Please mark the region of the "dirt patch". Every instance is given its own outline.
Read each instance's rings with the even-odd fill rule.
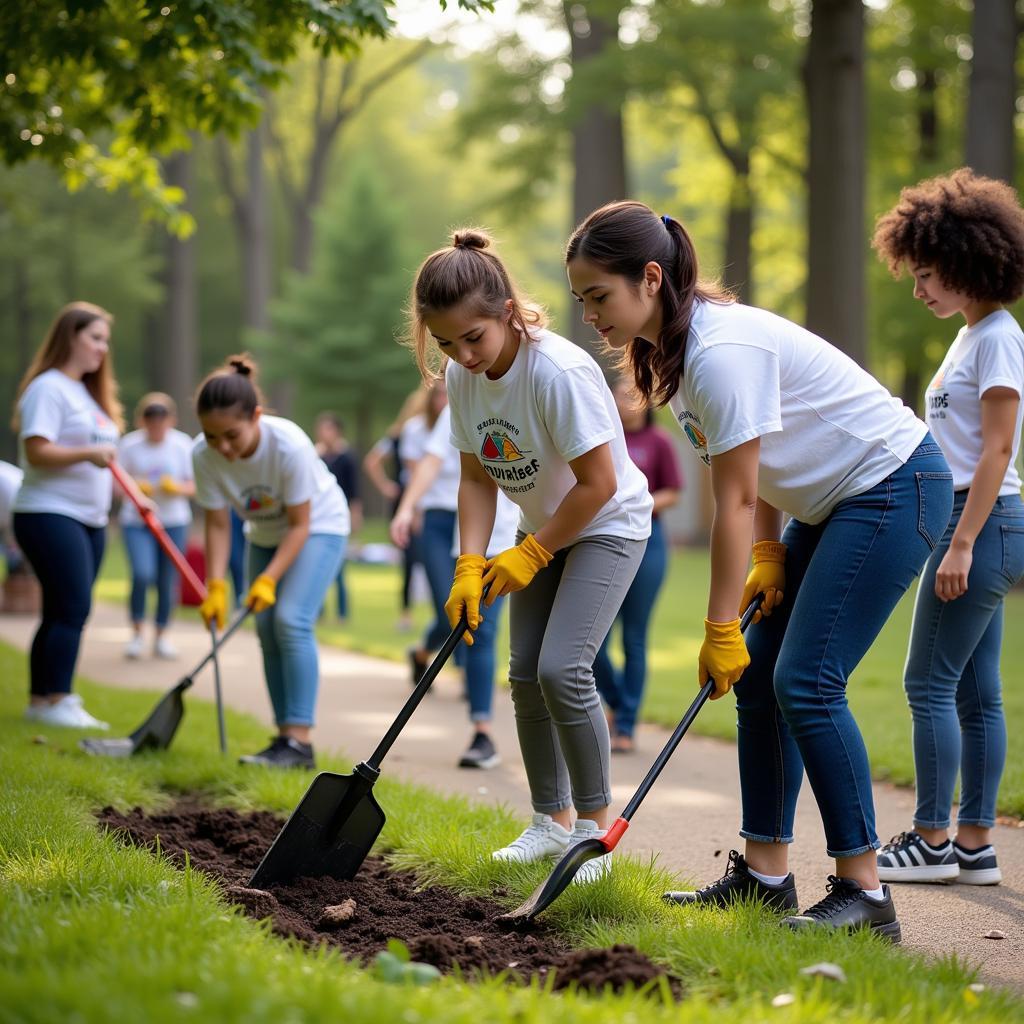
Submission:
[[[539,922],[528,931],[512,930],[495,921],[503,908],[485,899],[467,898],[442,887],[419,889],[413,873],[391,870],[381,859],[369,858],[354,880],[341,882],[326,878],[304,878],[269,891],[248,888],[248,879],[281,828],[281,819],[264,811],[242,814],[230,809],[209,809],[193,803],[182,803],[165,813],[149,816],[140,807],[124,814],[109,806],[98,814],[99,822],[137,844],[156,848],[178,865],[188,862],[220,882],[228,898],[255,919],[271,918],[273,931],[311,945],[330,944],[365,965],[395,937],[406,944],[414,960],[430,963],[446,973],[457,970],[466,976],[506,972],[515,980],[554,973],[553,988],[560,989],[573,985],[590,990],[640,988],[666,974],[633,946],[617,945],[609,949],[570,950]],[[682,989],[677,979],[667,977],[677,999]]]

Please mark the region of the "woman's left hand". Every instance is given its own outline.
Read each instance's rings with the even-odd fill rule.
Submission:
[[[547,566],[553,557],[536,539],[533,534],[527,534],[519,544],[502,552],[487,561],[486,568],[482,581],[483,586],[490,584],[491,588],[485,602],[488,607],[500,596],[523,589],[529,585],[536,573]]]
[[[935,585],[935,595],[944,602],[949,602],[963,595],[968,590],[968,579],[973,559],[973,548],[955,548],[951,546],[943,558],[936,572]]]
[[[255,613],[261,613],[276,603],[276,580],[265,574],[260,574],[253,582],[246,599],[246,604]]]

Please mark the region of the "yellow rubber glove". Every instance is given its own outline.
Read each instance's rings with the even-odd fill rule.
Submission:
[[[480,612],[480,603],[483,586],[483,574],[486,567],[486,560],[483,556],[475,554],[463,554],[457,559],[451,591],[445,606],[445,611],[452,629],[456,628],[464,613],[467,619],[468,629],[463,635],[464,642],[471,646],[474,641],[472,632],[478,628],[483,617]]]
[[[136,478],[135,481],[140,492],[147,497],[153,497],[155,491],[155,487],[149,480],[142,478]]]
[[[160,479],[159,483],[160,487],[165,493],[176,496],[182,493],[177,481],[170,474],[164,474]]]
[[[249,590],[246,600],[246,605],[258,614],[273,606],[276,602],[276,581],[267,575],[261,573],[253,582]]]
[[[753,623],[759,622],[763,616],[768,616],[774,608],[779,606],[782,602],[786,585],[785,568],[786,545],[780,542],[760,541],[753,544],[753,565],[746,581],[739,611],[742,613],[759,594],[763,595],[758,611],[754,614]]]
[[[199,607],[199,612],[208,628],[214,621],[218,629],[223,630],[227,620],[227,589],[225,579],[215,579],[207,582],[207,595]]]
[[[544,549],[533,534],[527,534],[519,544],[500,553],[487,561],[485,574],[482,581],[484,585],[491,584],[491,588],[485,602],[488,607],[500,596],[526,588],[537,572],[548,565],[554,555]]]
[[[740,619],[724,623],[716,622],[705,619],[705,639],[699,654],[699,682],[702,687],[710,677],[715,681],[715,692],[710,699],[717,699],[725,695],[740,678],[745,669],[751,662],[740,628]]]

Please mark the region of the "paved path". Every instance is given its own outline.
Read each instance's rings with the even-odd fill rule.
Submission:
[[[996,839],[1004,880],[999,887],[908,885],[895,887],[905,947],[935,955],[954,953],[978,967],[984,982],[1024,987],[1024,828],[998,826]],[[707,882],[724,872],[725,852],[738,845],[739,804],[735,748],[729,743],[688,735],[637,816],[623,845],[633,854],[657,853],[663,865],[691,880]],[[488,772],[458,770],[454,766],[470,736],[457,676],[445,673],[427,697],[388,756],[387,773],[484,802],[503,802],[528,816],[529,804],[507,691],[498,692],[494,735],[505,762]],[[410,690],[406,666],[322,646],[322,678],[316,743],[357,758],[369,756]],[[129,634],[122,609],[99,604],[88,627],[79,666],[82,675],[108,684],[164,690],[201,657],[209,640],[199,625],[184,621],[174,628],[175,642],[182,651],[181,662],[127,662],[121,655]],[[271,721],[255,635],[245,630],[226,646],[221,658],[226,700],[232,707]],[[804,907],[822,896],[824,879],[831,868],[813,798],[806,784],[797,809],[796,842],[791,859]],[[659,727],[643,726],[638,734],[639,754],[614,758],[613,806],[624,805],[668,734]],[[910,791],[880,784],[875,787],[879,833],[886,838],[909,826],[914,803]],[[21,617],[0,617],[0,639],[26,649],[36,623]],[[195,696],[212,700],[212,677],[209,669],[196,681]],[[982,938],[992,928],[1005,933],[1005,941]]]

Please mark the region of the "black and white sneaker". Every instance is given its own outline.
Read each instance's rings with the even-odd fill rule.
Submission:
[[[277,736],[266,749],[254,754],[241,756],[238,762],[242,764],[259,765],[281,768],[292,768],[315,769],[315,762],[312,745],[304,743],[291,737]]]
[[[782,911],[797,910],[798,904],[794,877],[791,872],[781,884],[773,885],[763,882],[751,874],[744,857],[735,850],[729,852],[729,865],[725,875],[717,881],[696,891],[668,891],[663,896],[664,901],[682,906],[695,905],[724,907],[742,899],[756,899],[770,909]]]
[[[958,881],[965,884],[980,885],[996,885],[1002,880],[1001,870],[998,866],[994,848],[990,845],[974,849],[968,849],[954,841],[952,845],[959,868]]]
[[[793,930],[819,926],[851,930],[868,929],[887,938],[894,943],[901,942],[901,930],[888,886],[882,885],[883,895],[881,899],[876,899],[868,895],[855,880],[829,875],[827,882],[827,894],[825,898],[801,914],[785,918],[783,923]]]
[[[488,769],[495,767],[500,763],[501,759],[489,735],[477,730],[472,742],[458,763],[458,767],[463,768]]]
[[[877,852],[877,862],[879,880],[887,882],[947,882],[956,880],[961,871],[952,844],[948,839],[939,846],[931,846],[916,831],[908,831],[895,836]]]

